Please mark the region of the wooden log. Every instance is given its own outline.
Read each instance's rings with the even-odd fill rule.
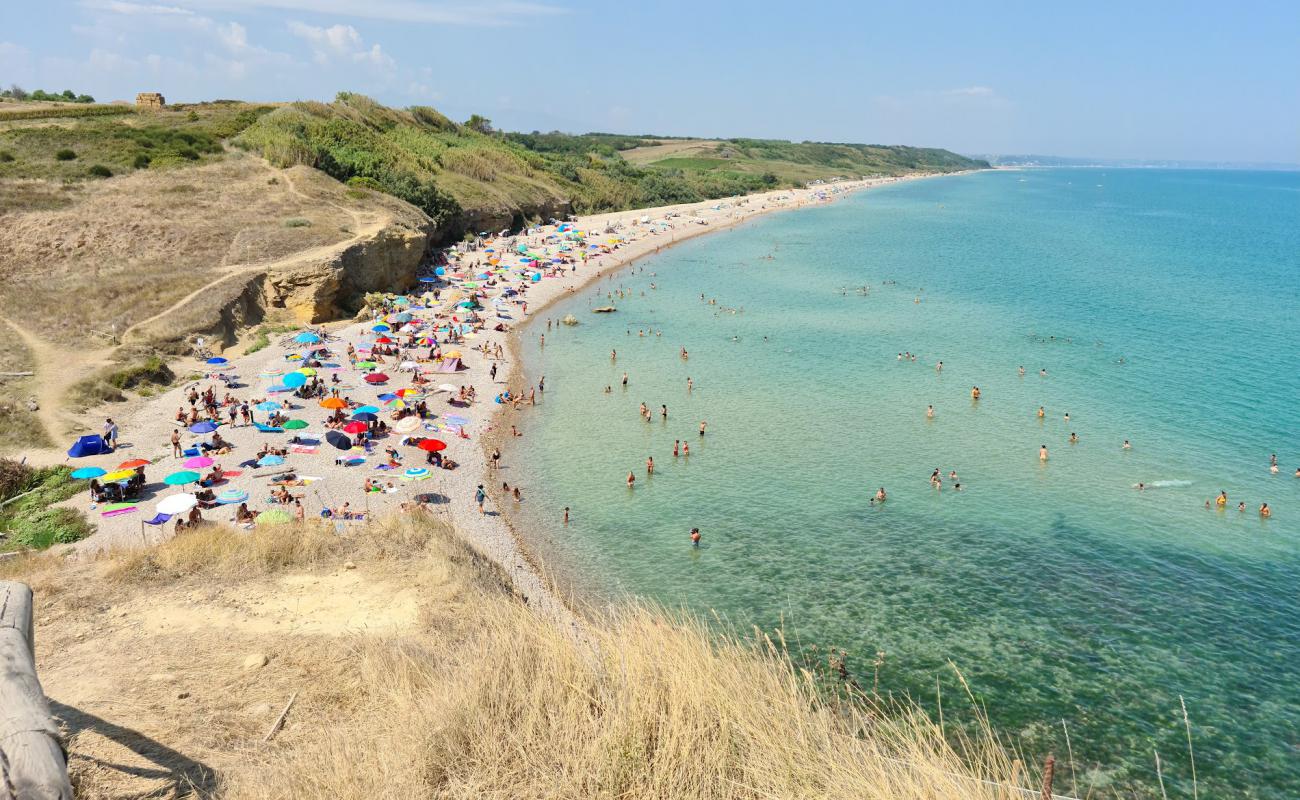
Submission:
[[[30,588],[23,583],[0,581],[0,797],[4,800],[72,800],[73,796],[58,732],[35,671],[32,596]]]

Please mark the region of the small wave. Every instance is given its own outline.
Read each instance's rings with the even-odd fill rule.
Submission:
[[[1148,489],[1163,488],[1174,488],[1191,486],[1193,481],[1185,480],[1161,480],[1142,484]],[[1132,488],[1137,488],[1137,483]]]

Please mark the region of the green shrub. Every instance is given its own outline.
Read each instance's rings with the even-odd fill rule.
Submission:
[[[369,189],[377,191],[383,191],[383,188],[379,181],[367,176],[354,176],[347,179],[346,184],[351,187],[356,187]]]
[[[283,221],[283,226],[287,228],[309,227],[313,224],[310,220],[303,218],[290,218]]]
[[[112,171],[107,167],[101,164],[94,164],[89,169],[89,174],[96,177],[107,178],[113,175]]]
[[[12,162],[16,160],[16,158],[11,152],[7,151],[0,151],[0,163]]]
[[[188,160],[198,160],[201,156],[193,147],[184,147],[177,151],[177,155]]]
[[[56,159],[62,161],[68,161],[76,159],[77,155],[73,150],[67,148],[63,148],[56,151],[55,156]]]
[[[138,153],[135,157],[132,163],[133,167],[137,169],[147,168],[151,162],[151,157],[145,153]]]

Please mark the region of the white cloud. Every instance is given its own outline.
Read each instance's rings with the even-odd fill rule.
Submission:
[[[536,18],[566,13],[564,8],[524,0],[381,0],[231,0],[172,0],[183,6],[233,12],[245,12],[264,9],[318,13],[322,15],[429,24],[480,26],[495,26],[521,24]]]
[[[309,25],[299,21],[289,21],[288,26],[289,33],[306,41],[313,51],[313,59],[322,66],[335,61],[349,61],[355,63],[367,63],[379,69],[387,71],[394,69],[397,63],[382,50],[381,46],[376,43],[367,48],[359,32],[350,25],[336,24],[327,28]]]
[[[216,25],[216,34],[221,43],[231,50],[236,51],[248,48],[247,30],[241,24],[231,21],[228,25]]]
[[[971,86],[962,88],[952,89],[941,92],[942,95],[956,97],[990,97],[997,94],[994,89],[984,86]]]

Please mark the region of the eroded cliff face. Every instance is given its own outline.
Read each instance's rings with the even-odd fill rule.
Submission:
[[[317,259],[307,259],[268,270],[263,285],[264,305],[272,316],[289,318],[300,323],[317,323],[354,314],[361,306],[365,293],[377,291],[397,291],[414,286],[418,269],[425,256],[434,233],[431,226],[412,227],[392,222],[334,254]]]

